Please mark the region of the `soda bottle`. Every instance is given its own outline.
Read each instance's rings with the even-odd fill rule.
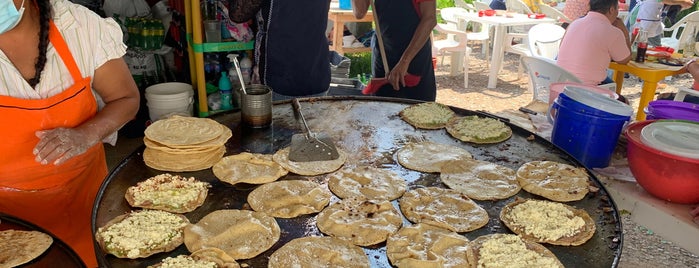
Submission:
[[[636,62],[640,63],[644,63],[645,59],[646,59],[647,43],[647,32],[643,30],[641,30],[636,38],[638,40],[636,41],[637,47],[637,54],[635,60]]]

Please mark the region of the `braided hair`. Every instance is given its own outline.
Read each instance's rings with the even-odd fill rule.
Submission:
[[[39,50],[39,55],[36,60],[35,65],[35,76],[27,81],[31,87],[35,87],[39,83],[41,78],[41,74],[45,67],[47,60],[46,56],[48,47],[49,39],[49,22],[51,19],[52,10],[50,0],[35,0],[37,6],[39,11],[40,17],[40,21],[39,44],[38,48]]]

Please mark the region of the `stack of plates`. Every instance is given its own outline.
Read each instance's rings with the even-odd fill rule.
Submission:
[[[641,134],[641,142],[650,147],[669,154],[695,159],[699,159],[699,123],[689,121],[669,120],[660,120],[649,124],[642,129]]]
[[[225,153],[225,143],[233,135],[229,128],[211,119],[190,117],[174,116],[169,118],[158,120],[146,128],[144,140],[146,148],[143,154],[144,161],[149,167],[160,170],[176,172],[201,170],[209,168],[219,161]]]

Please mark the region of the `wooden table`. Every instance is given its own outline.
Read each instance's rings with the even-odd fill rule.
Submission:
[[[354,15],[352,10],[345,10],[337,8],[331,7],[328,14],[328,19],[333,21],[332,40],[332,45],[330,45],[330,50],[336,51],[340,54],[360,52],[370,52],[372,48],[368,47],[355,48],[343,47],[343,41],[344,23],[349,22],[373,22],[373,14],[371,10],[368,10],[365,16],[361,19],[357,19]]]
[[[646,115],[644,109],[654,97],[657,87],[658,82],[668,76],[672,76],[686,72],[686,68],[668,66],[661,68],[649,68],[654,65],[640,65],[634,62],[630,62],[627,64],[620,64],[613,62],[609,64],[609,68],[614,70],[614,74],[613,77],[616,84],[616,93],[621,95],[621,91],[625,73],[630,73],[635,75],[643,80],[642,91],[636,116],[636,120],[645,120]]]

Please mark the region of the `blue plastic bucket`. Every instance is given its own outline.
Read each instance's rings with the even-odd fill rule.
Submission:
[[[347,10],[351,10],[352,8],[351,4],[351,0],[339,0],[339,8],[342,9]]]
[[[625,116],[612,113],[589,106],[579,102],[571,98],[564,93],[560,93],[558,97],[559,105],[569,107],[576,110],[575,111],[582,113],[600,116],[605,117],[617,117],[624,118],[629,116]]]
[[[560,94],[552,106],[552,110],[555,110],[551,142],[567,152],[588,168],[602,168],[608,166],[615,147],[624,125],[630,120],[630,116],[623,117],[598,115],[580,112],[584,109],[590,108],[580,107],[582,104],[575,101],[567,102],[564,106],[560,102]]]

